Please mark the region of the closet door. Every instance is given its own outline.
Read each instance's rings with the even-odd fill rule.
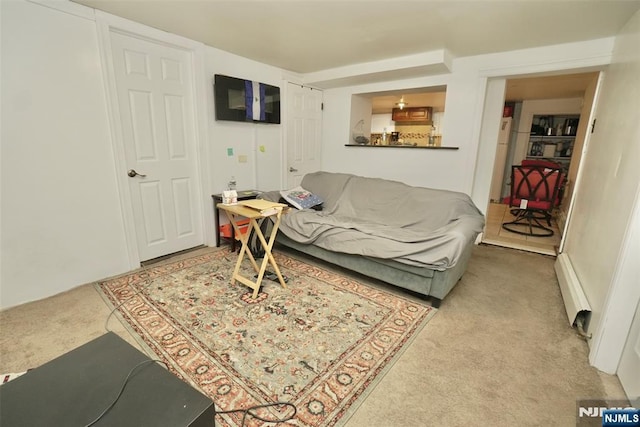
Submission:
[[[139,256],[142,261],[201,245],[203,240],[201,209],[198,194],[198,180],[196,156],[196,128],[194,108],[191,55],[190,51],[111,31],[110,36],[126,168],[118,173],[127,174]]]
[[[287,87],[287,132],[286,136],[287,142],[287,189],[299,185],[305,174],[318,171],[321,167],[320,151],[322,118],[322,91],[289,83]]]

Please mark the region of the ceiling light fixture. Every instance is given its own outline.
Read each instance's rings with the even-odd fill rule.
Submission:
[[[408,104],[404,102],[404,100],[403,95],[398,103],[395,104],[402,110],[405,106],[409,105]]]

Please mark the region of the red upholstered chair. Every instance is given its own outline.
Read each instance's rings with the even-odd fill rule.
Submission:
[[[555,207],[559,207],[561,203],[563,197],[566,180],[566,172],[561,164],[551,161],[547,160],[529,159],[523,159],[521,163],[522,167],[531,166],[535,166],[553,169],[562,169],[563,173],[561,175],[560,180],[561,178],[558,194],[556,200]]]
[[[564,174],[561,168],[557,167],[531,166],[518,165],[512,167],[510,195],[503,201],[510,206],[516,218],[512,221],[503,223],[502,227],[507,230],[519,234],[544,237],[554,235],[551,227],[552,209],[560,203],[560,189],[564,182]],[[543,225],[540,221],[546,221],[547,226]]]
[[[562,168],[561,164],[551,161],[547,160],[529,159],[524,159],[520,162],[522,166],[540,166],[550,168]]]

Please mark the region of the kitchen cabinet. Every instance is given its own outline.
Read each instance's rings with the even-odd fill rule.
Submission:
[[[403,109],[395,108],[392,111],[392,120],[400,122],[420,122],[423,124],[430,124],[432,120],[432,107],[412,107]]]
[[[560,164],[567,169],[570,163],[575,141],[579,119],[579,115],[558,115],[554,116],[538,115],[534,115],[531,130],[526,158],[529,159],[542,159],[552,161]]]

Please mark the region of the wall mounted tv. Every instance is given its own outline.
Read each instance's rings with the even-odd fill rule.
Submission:
[[[215,120],[269,123],[280,124],[280,88],[262,83],[216,74],[214,78]]]

